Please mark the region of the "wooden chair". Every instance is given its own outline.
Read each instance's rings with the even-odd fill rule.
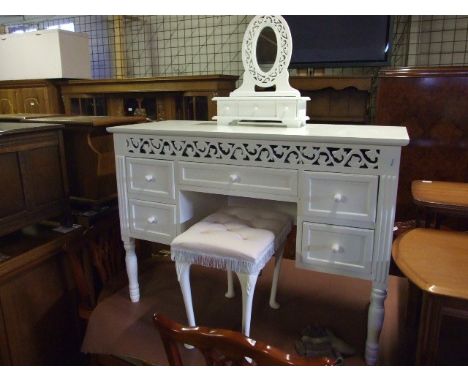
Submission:
[[[160,334],[170,366],[179,366],[183,365],[181,356],[178,347],[182,344],[190,345],[200,350],[208,366],[277,366],[329,366],[334,365],[334,360],[325,357],[319,358],[308,358],[291,355],[260,341],[256,341],[238,332],[224,329],[214,329],[200,326],[194,327],[185,327],[161,314],[155,313],[153,317],[154,323]]]
[[[126,284],[125,273],[125,256],[120,234],[119,222],[117,212],[110,214],[95,222],[84,231],[82,238],[82,246],[69,249],[69,259],[73,276],[76,284],[79,296],[79,313],[81,319],[87,321],[91,313],[99,301],[108,296],[124,285]]]

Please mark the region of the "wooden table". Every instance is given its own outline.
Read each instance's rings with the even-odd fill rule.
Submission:
[[[417,228],[398,237],[393,244],[392,255],[400,270],[422,291],[423,295],[417,344],[416,363],[427,365],[435,364],[438,359],[438,345],[442,319],[447,316],[468,319],[468,233]]]
[[[58,115],[59,114],[54,114],[34,113],[20,113],[16,114],[0,114],[0,121],[11,122],[19,122],[28,119],[38,118],[51,117]]]
[[[468,183],[454,182],[419,180],[412,181],[411,189],[414,202],[418,207],[424,211],[426,216],[431,213],[436,214],[436,227],[440,226],[439,214],[446,214],[462,216],[468,216]],[[430,220],[426,218],[426,228],[430,225]],[[417,223],[419,224],[419,218]]]

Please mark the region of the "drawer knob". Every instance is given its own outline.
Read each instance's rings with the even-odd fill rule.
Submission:
[[[147,219],[148,223],[152,224],[156,224],[158,221],[156,217],[152,216]]]
[[[334,196],[334,201],[337,202],[342,202],[344,200],[344,196],[340,193],[336,193]]]
[[[240,182],[240,176],[237,174],[231,174],[230,177],[231,182],[234,183]]]
[[[342,252],[342,248],[338,243],[334,243],[336,244],[333,244],[331,248],[332,252],[336,254],[337,253],[338,253]]]
[[[155,179],[156,178],[152,175],[149,174],[145,176],[145,178],[147,182],[153,182]]]
[[[258,106],[254,106],[254,111],[258,111],[259,107]]]

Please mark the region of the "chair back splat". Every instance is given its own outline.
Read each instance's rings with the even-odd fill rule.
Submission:
[[[200,326],[192,327],[185,327],[160,314],[156,313],[153,317],[154,324],[159,331],[167,356],[170,365],[179,366],[183,365],[178,346],[182,344],[192,345],[202,353],[208,366],[219,366],[226,365],[239,366],[243,365],[248,366],[294,366],[325,366],[334,364],[334,360],[325,357],[319,358],[307,358],[288,354],[274,347],[247,337],[239,332],[223,329],[214,329]],[[251,363],[246,359],[252,359]]]

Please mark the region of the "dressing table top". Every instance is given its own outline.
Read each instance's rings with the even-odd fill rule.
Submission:
[[[117,126],[108,128],[109,132],[115,133],[172,136],[220,137],[230,138],[292,141],[296,140],[303,141],[335,143],[359,143],[389,146],[406,146],[409,142],[409,137],[405,127],[395,126],[351,125],[309,124],[301,128],[293,128],[273,127],[257,124],[229,126],[222,126],[210,121],[199,121],[172,120],[158,122],[142,123],[134,125]]]

